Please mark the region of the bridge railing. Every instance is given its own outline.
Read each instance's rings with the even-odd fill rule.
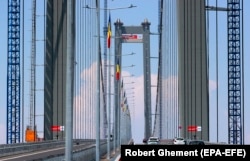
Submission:
[[[94,161],[96,158],[96,146],[93,144],[82,148],[75,151],[73,151],[73,155],[72,156],[74,161]],[[47,161],[64,161],[65,157],[64,154],[59,154],[59,155],[48,158],[45,158],[42,160]],[[103,156],[107,153],[107,143],[105,142],[100,142],[100,155]],[[111,149],[113,148],[113,144],[110,145]]]
[[[65,144],[65,142],[64,141],[60,141],[56,140],[57,141],[52,140],[50,141],[37,142],[31,143],[26,143],[8,144],[4,144],[0,145],[0,157],[11,155],[23,153],[36,151],[39,150],[53,148],[61,146]]]
[[[65,146],[65,141],[61,141],[55,140],[56,141],[50,140],[52,141],[47,141],[30,143],[26,143],[8,144],[4,144],[0,145],[0,157],[5,157],[13,155],[25,153],[51,149],[59,147]],[[95,142],[92,138],[88,140],[74,140],[74,145],[86,144],[90,144],[81,148],[82,149],[73,150],[73,154],[72,156],[74,161],[80,161],[84,160],[89,161],[95,160],[96,156],[96,149]],[[47,158],[43,158],[43,160],[50,161],[60,161],[64,160],[64,154],[59,154],[57,155],[50,156]],[[100,143],[100,155],[102,156],[106,154],[107,152],[107,143],[104,139]],[[110,148],[113,149],[113,144],[110,144]]]
[[[38,151],[46,149],[46,150],[55,148],[65,146],[65,141],[60,141],[54,140],[56,141],[49,141],[30,143],[24,143],[12,144],[0,145],[0,157],[3,157],[18,154]],[[93,140],[74,140],[74,145],[78,145],[85,144],[86,142],[86,146],[77,146],[82,148],[75,148],[78,150],[73,150],[73,154],[72,156],[74,161],[80,161],[84,160],[87,161],[91,161],[95,160],[96,156],[96,150],[95,141]],[[43,158],[44,161],[61,161],[65,159],[64,153],[60,154],[54,154],[50,156]],[[104,157],[107,153],[107,144],[106,140],[102,140],[100,143],[100,155]],[[133,139],[129,140],[128,144],[133,144]],[[110,144],[110,148],[113,149],[113,144]]]

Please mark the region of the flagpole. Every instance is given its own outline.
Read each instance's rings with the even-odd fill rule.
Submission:
[[[100,46],[101,48],[100,39],[100,0],[97,0],[96,3],[97,9],[96,7],[97,20],[98,44],[98,51],[96,57],[97,55],[97,79],[96,83],[97,87],[97,91],[96,96],[97,96],[96,113],[96,161],[100,161],[100,53],[101,51]]]
[[[110,159],[110,133],[111,135],[110,130],[110,124],[111,118],[110,120],[111,106],[111,86],[110,88],[111,84],[110,80],[111,70],[109,66],[109,70],[108,83],[108,89],[109,87],[108,91],[109,90],[108,94],[109,92],[108,99],[109,102],[108,107],[108,114],[107,112],[108,120],[108,137],[107,152],[107,159]],[[108,61],[109,59],[109,65],[110,63],[110,47],[109,50],[109,57]]]
[[[109,102],[108,107],[108,111],[107,115],[108,119],[108,133],[107,148],[107,158],[109,161],[110,157],[110,124],[111,118],[110,120],[111,112],[111,84],[110,80],[111,74],[111,67],[109,67],[108,82],[108,86],[109,90],[108,99]],[[107,36],[108,44],[107,43],[109,51],[109,56],[108,61],[109,59],[109,66],[111,63],[110,59],[111,57],[111,48],[110,50],[111,42],[111,22],[110,11],[109,13],[109,17],[108,28],[108,32]]]
[[[116,59],[117,62],[116,67],[116,73],[117,89],[117,104],[118,102],[116,109],[117,107],[117,116],[118,114],[117,119],[117,146],[120,146],[121,145],[120,130],[120,124],[121,126],[120,121],[121,123],[120,118],[120,114],[121,110],[120,109],[121,103],[120,99],[121,101],[121,96],[120,81],[121,70],[120,69],[121,60],[120,62],[119,57],[121,57],[120,55],[117,59],[116,57],[117,61]]]
[[[67,3],[67,43],[66,70],[66,121],[65,126],[66,124],[65,131],[66,129],[65,135],[66,133],[65,144],[65,160],[67,161],[72,160],[72,151],[73,147],[72,142],[72,135],[73,127],[72,129],[73,122],[72,117],[73,113],[72,109],[73,103],[73,85],[72,83],[74,82],[73,78],[74,78],[72,74],[74,73],[74,64],[73,66],[74,58],[74,50],[73,43],[74,33],[72,33],[73,21],[74,20],[72,8],[73,8],[73,4],[72,0],[68,0]]]

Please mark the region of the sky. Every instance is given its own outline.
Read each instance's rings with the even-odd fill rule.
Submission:
[[[219,19],[218,24],[219,33],[218,37],[219,41],[218,50],[219,51],[218,58],[219,66],[218,70],[219,74],[218,79],[218,85],[217,87],[216,70],[216,61],[215,24],[215,12],[211,11],[210,15],[209,32],[209,77],[210,121],[210,138],[212,141],[216,141],[216,126],[217,102],[219,109],[218,111],[219,115],[218,125],[219,123],[219,141],[226,142],[228,141],[227,134],[227,110],[227,56],[227,21],[225,12],[219,12]],[[130,106],[132,113],[132,136],[136,143],[141,143],[144,133],[143,129],[144,125],[143,110],[143,95],[141,94],[143,77],[142,54],[142,44],[124,44],[122,53],[124,54],[134,52],[135,54],[133,59],[126,57],[123,58],[123,66],[134,64],[134,68],[127,68],[122,71],[124,75],[134,74],[132,78],[128,77],[123,79],[127,82],[135,81],[136,83],[132,86],[136,87],[134,93],[134,97],[131,101],[134,105]],[[108,0],[108,8],[122,8],[130,6],[132,4],[137,7],[129,9],[119,9],[111,11],[111,18],[113,22],[119,18],[126,26],[134,25],[139,26],[146,18],[151,23],[150,28],[151,32],[156,33],[158,30],[158,0]],[[2,69],[0,83],[0,113],[3,113],[0,117],[0,144],[4,144],[6,141],[6,119],[7,69],[7,12],[7,0],[1,0],[0,5],[3,6],[0,16],[1,25],[0,32],[1,36],[0,41],[0,51],[2,51],[2,59],[0,59],[0,68]],[[245,20],[244,23],[244,67],[245,71],[244,76],[244,88],[245,134],[245,143],[250,145],[250,127],[248,123],[250,122],[248,115],[250,112],[248,105],[250,104],[248,97],[250,96],[249,84],[250,80],[249,65],[246,60],[250,60],[249,56],[249,47],[247,43],[250,42],[250,32],[246,29],[250,28],[249,22]],[[27,111],[29,104],[29,83],[31,40],[31,8],[32,0],[25,0],[25,25],[24,29],[25,33],[24,37],[25,61],[25,79],[24,83],[27,89],[24,95],[25,111]],[[37,40],[43,40],[42,30],[43,22],[43,0],[37,0],[38,5],[37,10],[38,15],[37,20],[38,31],[37,34]],[[157,36],[151,35],[151,56],[157,56],[158,51]],[[157,72],[156,64],[157,60],[152,59],[151,63],[152,84],[156,84]],[[43,59],[37,59],[38,69],[37,67],[37,72],[40,78],[42,78],[43,66],[42,68]],[[250,6],[250,0],[245,1],[244,16],[245,19],[250,16],[250,11],[246,9],[246,6]],[[42,114],[43,103],[41,99],[37,102],[38,108],[37,115]],[[218,0],[219,6],[226,7],[227,0]],[[38,89],[42,89],[43,79],[38,79],[37,86]],[[37,41],[37,48],[43,49],[43,41]],[[209,0],[209,4],[215,6],[216,0]],[[27,124],[28,120],[27,112],[25,112],[25,125]],[[42,50],[37,50],[37,55],[42,57]],[[37,92],[38,98],[42,98],[43,97],[42,92]],[[152,98],[155,98],[155,90],[152,88]],[[37,122],[41,121],[41,117],[37,117]],[[152,108],[155,102],[152,99]],[[125,85],[129,88],[132,85]],[[37,130],[42,130],[40,126]],[[218,100],[217,97],[217,90],[218,92]]]

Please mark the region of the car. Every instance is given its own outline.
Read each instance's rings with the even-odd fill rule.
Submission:
[[[181,137],[176,137],[175,139],[174,137],[173,144],[176,145],[185,145],[186,143],[185,139]]]
[[[159,138],[157,137],[150,137],[147,141],[148,146],[149,145],[154,144],[159,144]]]
[[[200,140],[191,140],[187,142],[187,145],[205,145],[204,141]]]
[[[147,138],[144,138],[143,141],[144,144],[146,144],[148,140]]]

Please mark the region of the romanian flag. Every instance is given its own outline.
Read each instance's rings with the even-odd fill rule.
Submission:
[[[119,80],[120,78],[120,66],[119,61],[118,59],[116,66],[116,80]]]
[[[107,47],[110,48],[111,44],[111,34],[112,36],[111,29],[111,17],[109,13],[109,20],[108,25],[107,38]]]

